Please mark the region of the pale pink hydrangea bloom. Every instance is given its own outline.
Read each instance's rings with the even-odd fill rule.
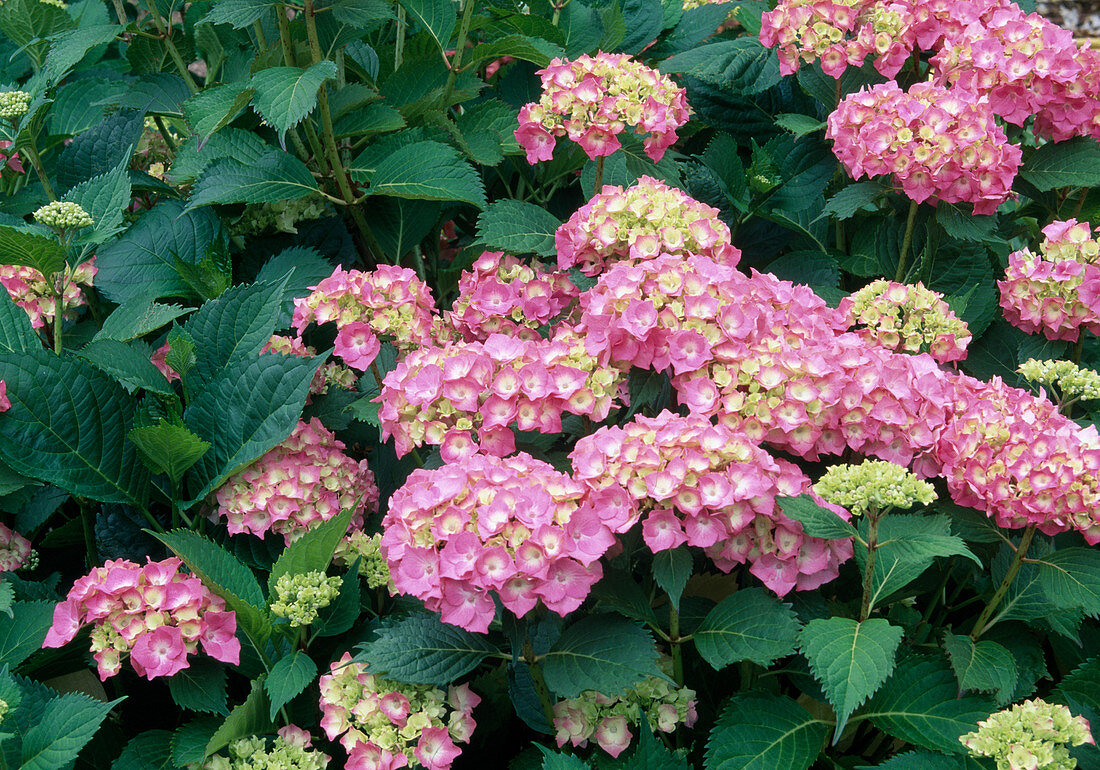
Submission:
[[[201,649],[216,660],[239,665],[240,643],[236,636],[236,615],[227,609],[223,600],[209,591],[198,578],[180,571],[181,560],[172,557],[142,566],[127,560],[111,560],[76,581],[64,601],[55,606],[53,623],[44,640],[43,647],[60,647],[71,641],[85,624],[91,624],[92,651],[97,662],[100,679],[105,680],[119,672],[123,655],[128,655],[135,672],[150,679],[160,676],[171,676],[189,666],[187,657]]]
[[[450,311],[444,314],[445,322],[457,331],[465,341],[483,341],[493,334],[498,333],[532,341],[541,340],[538,329],[556,319],[572,304],[580,292],[564,272],[552,272],[548,265],[535,261],[529,265],[511,255],[486,251],[474,262],[470,271],[463,272],[458,285],[459,295]]]
[[[335,323],[338,331],[334,344],[334,354],[355,370],[365,371],[377,356],[383,340],[390,341],[401,351],[408,351],[431,342],[433,321],[435,317],[434,302],[430,288],[418,278],[412,269],[382,265],[369,272],[337,268],[332,275],[320,282],[307,297],[294,299],[293,325],[299,336],[310,323]]]
[[[456,743],[468,743],[476,726],[471,713],[481,700],[466,684],[450,687],[446,691],[427,685],[408,685],[384,679],[368,672],[366,664],[355,662],[346,651],[319,680],[321,725],[330,741],[338,739],[349,755],[343,767],[347,770],[397,770],[405,767],[429,770],[448,770],[461,752]]]
[[[350,368],[333,361],[322,364],[312,379],[309,391],[311,395],[326,394],[330,387],[347,390],[355,390],[358,377]],[[317,351],[312,347],[304,344],[301,338],[273,335],[261,351],[261,354],[269,352],[306,358],[317,356]]]
[[[0,380],[0,413],[7,411],[11,408],[10,400],[7,395],[7,388],[5,380]]]
[[[926,288],[922,283],[909,285],[883,280],[878,280],[844,298],[838,308],[859,335],[870,342],[896,352],[916,353],[926,352],[941,363],[963,360],[966,356],[966,349],[972,337],[967,325],[955,315],[939,293]]]
[[[490,592],[495,592],[504,607],[521,617],[541,602],[550,610],[564,616],[578,608],[603,573],[598,559],[616,542],[615,533],[625,532],[638,518],[630,497],[619,486],[595,491],[525,453],[503,459],[475,454],[433,470],[416,469],[390,500],[381,545],[397,590],[420,598],[428,609],[440,612],[443,621],[476,632],[486,633],[496,611]]]
[[[32,267],[12,265],[0,265],[0,281],[14,302],[26,311],[34,328],[38,329],[53,323],[56,302],[50,285],[42,273]],[[88,260],[74,268],[69,279],[58,278],[59,282],[64,280],[61,302],[63,316],[67,321],[76,318],[75,309],[88,304],[81,286],[91,287],[96,273],[95,256]]]
[[[1049,339],[1077,341],[1081,327],[1100,335],[1100,238],[1095,237],[1091,224],[1070,219],[1052,223],[1043,229],[1044,238],[1037,255],[1026,249],[1010,253],[1005,279],[998,282],[1000,301],[1006,320],[1028,333],[1040,332]]]
[[[641,530],[647,546],[655,553],[685,544],[703,548],[721,569],[728,572],[736,564],[751,561],[750,571],[781,597],[792,589],[810,590],[837,577],[839,565],[853,554],[850,540],[822,540],[805,536],[799,523],[784,517],[775,498],[809,493],[825,505],[811,490],[809,479],[793,464],[772,457],[744,434],[699,415],[682,417],[666,411],[654,418],[639,416],[623,427],[604,427],[578,441],[571,455],[575,477],[595,489],[624,488],[645,514]],[[845,520],[847,513],[830,505]]]
[[[1020,147],[1008,143],[1003,129],[995,123],[996,114],[986,99],[959,88],[948,88],[929,82],[916,83],[906,93],[893,80],[846,96],[829,117],[826,136],[833,141],[833,152],[854,179],[891,174],[896,185],[913,201],[971,202],[975,215],[992,214],[1011,194],[1011,186],[1023,155]]]
[[[730,230],[718,217],[718,210],[693,199],[682,192],[648,176],[643,176],[630,188],[609,185],[571,216],[554,234],[559,268],[564,270],[575,266],[588,276],[598,275],[615,262],[627,259],[647,259],[663,254],[683,255],[689,253],[702,254],[725,266],[735,267],[742,253],[731,242]]]
[[[491,334],[485,342],[454,343],[439,347],[426,347],[408,354],[384,377],[379,415],[384,439],[393,436],[398,457],[423,444],[440,445],[443,458],[449,462],[476,451],[502,456],[514,451],[514,435],[509,426],[514,422],[520,431],[560,432],[562,413],[585,415],[596,421],[604,420],[616,398],[626,391],[625,371],[602,365],[585,351],[584,339],[563,325],[552,340],[528,341],[500,334]]]
[[[0,573],[17,570],[26,565],[31,560],[32,552],[29,540],[19,533],[0,523]],[[0,381],[1,386],[4,381]]]
[[[17,152],[12,149],[12,142],[5,140],[0,140],[0,172],[5,168],[9,168],[14,171],[21,174],[25,172],[20,158]]]
[[[1006,386],[998,377],[987,383],[962,375],[952,377],[955,386],[956,414],[938,440],[934,449],[955,502],[985,511],[1000,527],[1019,528],[1034,524],[1044,533],[1050,535],[1077,529],[1091,545],[1100,542],[1100,438],[1094,425],[1082,428],[1059,412],[1051,402],[1022,390]]]
[[[778,48],[781,75],[788,75],[797,71],[803,62],[820,61],[822,69],[826,74],[839,79],[848,66],[860,67],[868,55],[874,55],[874,65],[884,77],[892,78],[900,71],[915,44],[913,1],[886,2],[879,0],[780,0],[774,10],[764,13],[761,19],[760,41],[768,48]]]
[[[377,511],[379,491],[366,460],[356,461],[344,453],[345,445],[315,417],[307,423],[300,421],[287,439],[241,471],[230,477],[216,492],[217,508],[211,516],[225,518],[229,534],[248,533],[262,538],[269,530],[282,535],[288,544],[304,532],[354,506],[353,528],[362,527],[364,511]]]
[[[677,140],[676,130],[689,120],[689,111],[685,90],[678,87],[667,77],[624,54],[598,53],[595,57],[585,54],[572,61],[556,58],[540,72],[543,90],[540,101],[526,104],[519,112],[519,126],[515,132],[516,139],[526,152],[529,164],[551,159],[557,136],[567,136],[580,145],[591,159],[612,154],[621,146],[617,136],[629,125],[639,134],[646,134],[643,144],[646,154],[655,162],[660,160],[668,147]]]

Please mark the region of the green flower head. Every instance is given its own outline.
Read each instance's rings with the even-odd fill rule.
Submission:
[[[331,603],[339,594],[342,578],[338,577],[328,577],[318,570],[302,574],[286,574],[280,577],[276,584],[276,601],[271,604],[271,610],[275,615],[288,619],[293,627],[308,625],[318,618],[318,611]]]
[[[934,488],[930,483],[922,481],[905,468],[887,461],[868,460],[858,465],[840,465],[830,468],[814,486],[814,491],[828,502],[844,507],[854,515],[872,512],[880,512],[890,508],[909,508],[918,503],[927,505],[937,498]]]
[[[990,757],[996,760],[998,770],[1073,770],[1078,762],[1068,754],[1067,745],[1076,746],[1086,743],[1094,743],[1087,720],[1080,716],[1074,717],[1066,706],[1047,703],[1039,699],[1034,699],[994,714],[984,721],[978,723],[978,730],[959,737],[962,743],[974,757]]]
[[[0,119],[13,120],[20,118],[27,113],[31,100],[31,95],[23,91],[7,91],[5,92],[0,92]]]
[[[1080,367],[1068,360],[1043,360],[1029,359],[1018,367],[1018,371],[1027,379],[1049,388],[1056,389],[1061,395],[1061,401],[1084,399],[1089,400],[1100,399],[1100,374],[1093,370]]]
[[[54,201],[41,207],[34,212],[35,220],[39,223],[57,230],[77,229],[94,225],[94,219],[77,203],[65,201]]]

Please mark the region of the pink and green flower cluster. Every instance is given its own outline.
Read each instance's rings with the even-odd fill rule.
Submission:
[[[58,276],[56,286],[52,286],[43,274],[34,268],[20,265],[0,265],[0,283],[7,291],[12,300],[26,311],[33,327],[37,329],[50,325],[53,321],[58,302],[55,294],[60,293],[61,311],[65,320],[72,320],[76,318],[75,310],[87,304],[87,300],[81,287],[91,287],[97,271],[94,257],[72,269],[68,277]]]
[[[972,336],[966,324],[955,315],[939,293],[929,290],[921,283],[909,285],[883,280],[878,280],[844,298],[839,307],[851,326],[864,338],[889,350],[910,353],[928,352],[941,364],[966,358],[966,348]]]
[[[34,557],[30,543],[27,538],[3,524],[0,524],[0,573],[14,571],[31,564]]]

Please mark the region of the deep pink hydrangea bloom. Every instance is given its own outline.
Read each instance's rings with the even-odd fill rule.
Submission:
[[[263,537],[269,530],[281,534],[288,543],[314,526],[355,505],[356,511],[352,526],[362,526],[362,512],[377,510],[379,491],[366,460],[356,461],[343,452],[345,445],[315,417],[307,423],[300,421],[289,437],[246,468],[230,477],[216,492],[217,508],[213,515],[225,517],[230,534],[246,533]]]
[[[838,308],[861,337],[888,350],[911,353],[926,352],[942,364],[966,358],[966,348],[972,337],[967,325],[955,315],[939,293],[929,290],[921,283],[909,285],[883,280],[878,280],[844,298]]]
[[[0,140],[0,171],[5,167],[9,168],[20,174],[25,173],[21,160],[17,152],[12,149],[12,142],[5,140]]]
[[[907,0],[888,2],[881,0],[780,0],[774,10],[763,13],[760,40],[768,48],[778,48],[781,75],[789,75],[798,70],[801,63],[819,60],[824,73],[839,79],[848,66],[861,66],[868,55],[874,55],[874,65],[885,77],[892,78],[900,71],[915,44],[913,9],[914,3]]]
[[[60,647],[71,641],[83,625],[91,624],[92,651],[97,662],[100,678],[104,680],[118,673],[123,655],[129,654],[131,663],[137,673],[150,679],[160,676],[171,676],[188,666],[187,656],[197,653],[200,647],[211,657],[235,665],[239,664],[240,642],[235,638],[236,614],[226,609],[224,600],[209,591],[198,578],[180,571],[181,561],[173,557],[142,566],[126,560],[111,560],[76,581],[64,601],[55,606],[53,623],[44,640],[43,647]]]
[[[461,751],[455,744],[468,742],[476,726],[471,713],[481,700],[466,684],[449,687],[447,691],[426,685],[408,685],[384,679],[368,673],[366,664],[354,662],[346,651],[319,680],[321,725],[330,740],[339,739],[349,756],[343,767],[347,770],[395,770],[406,767],[428,770],[448,770]]]
[[[7,291],[13,301],[27,312],[33,327],[37,329],[52,324],[57,303],[50,285],[42,273],[32,267],[13,265],[0,265],[0,283]],[[74,269],[69,279],[64,281],[61,299],[62,312],[66,320],[75,318],[75,309],[87,303],[81,286],[91,287],[97,271],[94,256]]]
[[[684,193],[648,176],[643,176],[630,188],[609,185],[571,216],[554,234],[559,268],[564,270],[576,265],[586,275],[595,276],[607,269],[612,263],[626,259],[646,259],[662,254],[701,254],[731,268],[738,263],[741,253],[731,242],[730,230],[718,217],[718,210],[692,199]]]
[[[604,419],[626,383],[625,371],[602,365],[585,351],[584,339],[563,325],[552,340],[528,341],[500,334],[490,335],[485,342],[454,343],[439,347],[422,348],[405,356],[383,380],[379,415],[384,439],[393,436],[399,457],[423,444],[440,445],[443,458],[448,462],[476,451],[503,456],[514,451],[514,435],[509,427],[514,422],[521,431],[560,432],[562,413],[585,415],[596,421]]]
[[[853,554],[850,540],[822,540],[805,536],[799,523],[785,518],[774,498],[812,493],[809,480],[794,464],[774,458],[743,433],[698,415],[683,417],[666,411],[654,418],[639,416],[623,427],[605,427],[579,440],[571,456],[575,477],[595,489],[624,488],[646,515],[643,521],[643,539],[654,553],[684,544],[703,548],[721,569],[728,572],[736,563],[752,562],[750,571],[781,597],[792,589],[809,590],[837,577],[838,565]],[[846,519],[847,513],[828,505]]]
[[[337,268],[332,275],[319,283],[307,297],[295,299],[293,325],[300,336],[308,324],[334,322],[338,330],[334,345],[334,354],[354,369],[365,371],[377,355],[383,340],[391,341],[399,350],[407,351],[432,342],[432,324],[436,318],[431,290],[411,269],[382,265],[369,272]]]
[[[7,411],[12,407],[6,391],[6,382],[0,379],[0,413]]]
[[[0,523],[0,573],[17,570],[26,565],[31,558],[32,552],[30,543],[24,536]],[[0,381],[1,386],[4,381]]]
[[[552,272],[548,266],[536,261],[529,265],[513,256],[498,252],[484,252],[473,264],[471,270],[463,272],[458,284],[459,294],[451,311],[445,314],[445,321],[458,332],[464,341],[483,341],[493,334],[498,333],[533,341],[541,340],[538,329],[556,319],[573,303],[580,291],[564,272]]]
[[[1100,438],[1094,425],[1082,429],[1047,400],[1005,385],[998,377],[987,383],[962,375],[951,378],[955,386],[955,416],[937,442],[935,451],[955,502],[985,511],[1002,527],[1019,528],[1034,524],[1048,536],[1075,529],[1091,544],[1100,543]]]
[[[892,81],[848,95],[828,118],[827,137],[833,141],[833,151],[854,179],[890,174],[905,194],[915,201],[971,202],[975,214],[991,214],[1010,196],[1012,183],[1023,155],[1019,147],[1008,143],[1003,129],[995,123],[995,112],[986,100],[960,88],[947,88],[927,81],[913,85],[907,93]]]
[[[1081,326],[1100,335],[1100,257],[1100,238],[1096,238],[1089,223],[1071,219],[1052,223],[1043,229],[1044,238],[1038,256],[1027,249],[1011,253],[1005,279],[998,282],[1000,301],[1006,320],[1028,333],[1040,332],[1049,339],[1077,341]]]
[[[540,101],[526,104],[520,111],[515,137],[526,152],[529,164],[551,159],[557,136],[567,136],[580,145],[591,159],[612,154],[621,146],[617,137],[628,125],[638,133],[646,135],[643,143],[646,154],[655,162],[660,160],[668,147],[677,140],[676,130],[687,122],[689,114],[685,90],[678,87],[667,77],[624,54],[598,53],[595,57],[585,54],[572,61],[556,58],[540,72],[543,92]]]
[[[625,531],[637,520],[637,512],[629,496],[617,486],[595,491],[525,453],[502,459],[476,454],[432,470],[416,469],[392,496],[383,524],[382,548],[398,591],[419,597],[430,610],[440,612],[443,621],[477,632],[486,632],[496,610],[489,592],[495,592],[504,606],[521,617],[541,602],[549,609],[563,616],[578,608],[603,573],[598,559],[616,542],[614,534]]]

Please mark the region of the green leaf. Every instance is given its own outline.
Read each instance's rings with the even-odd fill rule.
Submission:
[[[247,163],[235,159],[223,158],[210,164],[195,183],[188,204],[188,210],[216,203],[254,203],[298,199],[320,191],[308,168],[296,157],[278,150],[270,150],[258,159]]]
[[[861,716],[869,718],[875,726],[892,736],[919,747],[942,751],[949,754],[961,754],[967,752],[957,738],[973,729],[978,721],[986,718],[995,708],[993,702],[986,697],[970,696],[959,698],[956,678],[947,660],[942,656],[913,656],[899,663],[893,674],[873,697]]]
[[[397,263],[426,237],[437,223],[442,205],[438,202],[377,196],[372,200],[372,206],[365,213],[372,229],[381,246],[393,263]]]
[[[32,353],[0,353],[0,379],[4,380],[12,407],[0,421],[0,458],[13,469],[24,475],[45,480],[74,494],[104,502],[128,503],[140,506],[148,486],[148,473],[138,460],[134,449],[123,440],[132,426],[136,403],[118,383],[86,362],[73,358],[65,358],[40,350]]]
[[[517,110],[499,100],[491,99],[463,111],[461,115],[455,117],[454,124],[459,134],[455,137],[460,149],[474,162],[483,165],[497,166],[503,161],[505,154],[517,155],[522,151],[515,139],[514,132],[517,121]]]
[[[123,28],[118,25],[93,25],[63,32],[54,36],[47,54],[44,70],[48,79],[55,84],[67,74],[70,69],[81,61],[89,51],[96,47],[113,41]]]
[[[474,68],[484,62],[506,56],[533,63],[541,67],[547,66],[554,57],[564,57],[564,51],[561,47],[540,38],[517,34],[505,35],[490,42],[478,44],[469,52],[468,60],[463,63]]]
[[[217,0],[206,15],[202,18],[201,22],[215,24],[227,24],[236,29],[241,29],[249,26],[259,19],[272,8],[277,6],[269,0]]]
[[[158,303],[147,298],[137,298],[124,303],[113,311],[103,322],[102,326],[93,339],[111,339],[127,342],[154,331],[190,312],[191,308]]]
[[[124,158],[113,170],[76,185],[64,196],[64,200],[79,204],[94,220],[93,226],[79,231],[74,245],[85,246],[85,253],[92,247],[106,242],[115,235],[125,229],[124,214],[131,201],[131,187],[128,158]]]
[[[70,29],[75,25],[65,8],[48,4],[43,4],[34,0],[13,0],[0,6],[0,31],[20,50],[26,53],[37,67],[41,65],[45,57],[48,44],[46,39],[63,30]]]
[[[692,637],[700,654],[716,671],[732,663],[748,660],[765,667],[794,651],[801,626],[790,604],[783,603],[777,597],[761,588],[747,588],[738,591],[725,598],[710,611]]]
[[[405,127],[405,121],[401,113],[391,106],[380,102],[376,102],[348,113],[337,120],[334,125],[334,132],[337,138],[352,136],[370,136],[375,134],[398,130]]]
[[[193,135],[179,145],[171,167],[167,174],[167,180],[173,184],[190,184],[214,161],[223,158],[231,158],[246,163],[255,161],[274,148],[253,132],[235,128],[224,128],[211,135],[204,143],[201,136]]]
[[[108,338],[91,341],[75,354],[82,359],[91,363],[123,384],[167,396],[175,396],[165,377],[152,363],[148,354],[148,346],[144,351],[127,343]]]
[[[650,633],[639,625],[625,618],[614,615],[594,615],[583,618],[566,629],[546,655],[542,662],[544,675],[549,689],[559,697],[572,698],[587,690],[595,690],[609,696],[622,694],[648,677],[666,678],[657,666],[657,651]]]
[[[96,264],[98,270],[95,280],[96,288],[114,302],[125,303],[134,300],[153,300],[165,297],[190,296],[190,288],[175,269],[176,259],[192,263],[201,261],[210,243],[224,243],[226,238],[217,215],[210,209],[185,211],[182,202],[171,200],[159,204],[144,214],[116,240],[98,248]]]
[[[976,643],[968,636],[944,633],[944,646],[959,683],[960,689],[994,693],[1000,706],[1008,703],[1015,689],[1018,678],[1018,669],[1014,658],[1009,650],[994,641],[984,640]]]
[[[782,696],[760,692],[748,692],[735,695],[726,703],[708,739],[705,766],[707,770],[807,770],[818,756],[827,735],[827,724],[812,716],[794,701]]]
[[[370,175],[369,194],[414,199],[466,202],[483,209],[486,204],[484,185],[474,168],[452,148],[439,142],[427,141],[404,146],[382,159]]]
[[[664,74],[680,73],[687,74],[722,89],[745,95],[760,94],[782,81],[776,51],[765,48],[756,37],[744,36],[738,38],[703,45],[669,58],[659,65],[659,70]]]
[[[13,604],[9,615],[0,616],[0,666],[16,667],[41,647],[52,621],[55,603],[50,601],[18,601]]]
[[[291,128],[295,127],[317,106],[318,91],[327,80],[337,78],[337,67],[333,62],[325,60],[316,63],[304,70],[297,67],[272,67],[261,70],[252,77],[250,84],[253,90],[253,106],[257,113],[273,126],[281,137]]]
[[[815,118],[807,115],[795,113],[787,113],[776,116],[775,122],[783,129],[790,132],[797,138],[822,130],[826,127],[826,123]]]
[[[88,77],[70,81],[58,88],[47,116],[47,127],[50,134],[72,136],[79,134],[102,122],[106,116],[107,109],[103,102],[118,103],[127,89],[125,81],[118,79],[110,79],[99,77]]]
[[[361,614],[360,595],[360,584],[358,568],[359,559],[357,558],[344,576],[338,596],[329,606],[320,610],[318,619],[312,624],[313,632],[320,637],[327,637],[342,634],[353,626]]]
[[[268,711],[264,689],[265,677],[262,675],[253,680],[251,692],[244,702],[235,707],[223,723],[211,737],[205,747],[204,758],[209,756],[224,748],[237,739],[263,734],[272,728],[271,720],[267,716]]]
[[[295,650],[293,653],[282,658],[273,666],[264,683],[264,687],[270,699],[269,717],[273,722],[280,709],[292,699],[305,690],[317,677],[318,671],[316,663],[301,650]]]
[[[238,624],[252,640],[261,639],[267,636],[269,624],[261,609],[265,604],[263,593],[252,571],[229,552],[202,536],[187,529],[178,529],[165,533],[159,533],[154,535],[182,560],[196,577],[200,578],[206,587],[223,598],[230,609],[237,613]]]
[[[614,49],[633,55],[638,54],[656,39],[664,27],[665,13],[660,0],[622,0],[621,5],[625,33],[622,40],[616,45]]]
[[[268,582],[269,596],[273,597],[278,579],[284,575],[303,574],[309,572],[325,572],[330,564],[336,547],[347,532],[355,510],[355,505],[328,520],[314,527],[287,546],[273,566]]]
[[[200,142],[227,125],[243,112],[251,100],[252,92],[247,81],[233,83],[206,88],[186,101],[183,106],[183,110],[194,134],[200,137]]]
[[[780,186],[769,199],[769,207],[791,213],[804,212],[824,193],[835,171],[836,160],[824,139],[816,137],[797,139],[784,134],[768,142],[766,150],[778,163],[778,168],[783,180]]]
[[[534,744],[542,754],[542,764],[538,766],[543,770],[589,770],[590,765],[579,757],[572,755],[568,755],[556,752],[540,744]]]
[[[91,738],[113,707],[123,699],[103,703],[84,694],[68,693],[55,698],[47,703],[35,725],[27,731],[22,740],[22,770],[55,770],[64,767],[75,759],[80,750]]]
[[[884,619],[875,618],[858,622],[848,618],[813,619],[803,628],[799,637],[799,645],[816,679],[820,682],[829,701],[834,707],[838,718],[833,741],[838,740],[852,712],[878,689],[894,669],[896,652],[903,634],[903,629],[892,626]]]
[[[367,662],[373,672],[404,683],[443,685],[449,684],[475,668],[486,656],[500,652],[485,637],[442,622],[437,615],[419,612],[385,622],[377,631],[374,639],[359,645],[360,653],[357,657]]]
[[[955,756],[949,756],[924,750],[906,752],[872,768],[868,766],[859,766],[858,770],[982,770],[986,766],[979,764],[976,760],[969,757]]]
[[[1100,185],[1100,145],[1092,137],[1076,137],[1067,141],[1046,144],[1039,148],[1026,160],[1018,176],[1042,192],[1065,187],[1092,187]]]
[[[7,353],[25,353],[41,349],[42,344],[29,319],[25,310],[17,305],[5,290],[0,295],[0,352]]]
[[[332,274],[334,266],[330,261],[322,257],[314,248],[298,246],[293,246],[284,250],[267,261],[256,275],[255,283],[279,283],[285,281],[280,308],[274,329],[284,329],[290,326],[294,309],[294,299],[307,296],[318,283]]]
[[[1092,618],[1100,615],[1100,549],[1076,547],[1060,549],[1039,560],[1039,582],[1056,609],[1070,609],[1079,608]]]
[[[65,190],[101,174],[107,169],[114,169],[122,163],[128,162],[133,149],[139,141],[143,126],[143,113],[137,110],[120,110],[106,118],[98,124],[78,135],[62,150],[55,166],[58,186]]]
[[[172,760],[176,767],[182,768],[188,765],[200,765],[205,759],[205,748],[210,739],[222,724],[223,720],[213,717],[204,716],[183,725],[174,732],[171,740]]]
[[[504,251],[513,254],[533,253],[543,257],[555,256],[554,234],[561,224],[557,218],[543,207],[517,200],[502,199],[493,202],[479,216],[477,223],[478,242],[488,249]]]
[[[173,329],[167,334],[166,343],[170,346],[165,356],[165,364],[183,378],[196,364],[195,343],[188,333],[177,325],[173,323]]]
[[[874,205],[878,199],[886,193],[886,189],[879,183],[870,180],[853,183],[843,188],[828,199],[821,216],[832,216],[839,220],[845,220],[850,218],[860,211]]]
[[[176,766],[172,763],[171,748],[172,733],[166,730],[149,730],[139,734],[128,742],[122,753],[111,765],[111,770],[170,770]]]
[[[835,539],[854,538],[857,533],[857,529],[833,511],[822,507],[807,493],[794,497],[777,497],[780,508],[787,517],[797,521],[801,524],[805,533],[812,537],[827,539]]]
[[[175,704],[182,708],[198,712],[212,713],[223,717],[229,714],[227,703],[227,670],[224,665],[209,658],[199,657],[189,662],[188,667],[169,678],[168,682],[171,695]]]
[[[684,589],[692,573],[693,566],[691,553],[685,545],[680,547],[656,553],[653,558],[652,568],[655,581],[666,592],[674,609],[679,612],[680,600]]]
[[[443,51],[447,49],[457,21],[457,12],[455,3],[450,0],[401,0],[401,4],[407,12],[410,18],[415,20],[427,30],[439,50]]]
[[[982,216],[974,215],[970,209],[969,205],[964,206],[940,201],[936,208],[936,220],[951,237],[967,241],[981,241],[991,236],[997,220],[995,215]]]
[[[60,272],[65,266],[66,251],[56,239],[23,232],[7,226],[0,226],[0,264],[32,267],[47,276]]]
[[[178,484],[184,473],[200,459],[210,447],[210,443],[201,439],[183,425],[162,420],[157,425],[135,428],[129,432],[128,437],[137,446],[142,458],[153,472],[166,474],[173,484]]]
[[[7,615],[10,620],[14,618],[13,606],[14,600],[14,590],[10,581],[6,580],[0,580],[0,611]]]

